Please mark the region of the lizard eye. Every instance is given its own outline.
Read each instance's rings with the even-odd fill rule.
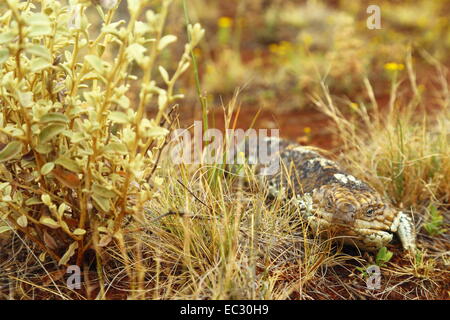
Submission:
[[[374,208],[369,208],[368,210],[367,208],[366,215],[370,217],[370,216],[374,216],[373,215],[376,211],[376,209]]]

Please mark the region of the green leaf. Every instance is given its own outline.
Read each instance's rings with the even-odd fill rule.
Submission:
[[[54,168],[55,167],[55,163],[53,162],[49,162],[47,163],[42,166],[40,171],[42,175],[46,175],[51,172]]]
[[[18,225],[22,227],[22,228],[26,228],[28,224],[28,220],[26,216],[25,215],[21,215],[16,221]]]
[[[428,208],[429,213],[429,217],[423,227],[424,227],[427,232],[432,236],[436,236],[440,234],[444,233],[448,230],[442,227],[444,223],[444,219],[443,215],[442,215],[434,204],[430,204]]]
[[[128,150],[126,146],[125,145],[121,143],[113,142],[114,143],[110,143],[103,148],[103,152],[108,153],[117,153],[123,155],[124,155],[128,154]]]
[[[41,143],[45,143],[49,141],[65,130],[65,125],[59,124],[50,124],[41,131],[39,135],[39,139]]]
[[[81,82],[90,80],[94,80],[99,78],[98,74],[94,72],[89,72],[81,76],[81,80],[80,80]]]
[[[130,14],[134,14],[138,9],[140,5],[140,0],[128,0],[128,9],[130,13]]]
[[[63,265],[67,264],[71,257],[74,255],[75,251],[78,247],[78,242],[73,242],[69,247],[58,263],[58,265]]]
[[[65,203],[61,203],[58,208],[57,213],[58,213],[58,217],[61,218],[63,217],[64,213],[68,207],[67,206]]]
[[[43,123],[59,122],[60,123],[69,123],[69,119],[64,114],[55,112],[54,113],[50,113],[46,114],[40,118],[40,122]]]
[[[125,113],[117,111],[112,111],[108,116],[109,119],[116,123],[123,124],[129,123],[129,121],[128,117]]]
[[[97,195],[101,197],[108,198],[113,198],[117,196],[117,195],[114,191],[110,190],[107,188],[96,183],[94,183],[92,187],[92,192]]]
[[[18,91],[17,96],[18,94],[19,101],[22,106],[26,108],[29,107],[31,107],[33,103],[33,92],[26,92]]]
[[[94,69],[96,71],[100,74],[103,74],[105,70],[105,68],[103,62],[98,56],[92,55],[89,55],[85,56],[85,59]]]
[[[11,31],[7,31],[0,33],[0,44],[3,44],[11,41],[15,39],[16,35]]]
[[[35,148],[36,151],[41,154],[47,154],[53,150],[51,144],[44,144],[40,143],[42,144],[38,144]]]
[[[93,193],[92,198],[94,201],[102,211],[107,212],[111,211],[110,210],[110,204],[109,199],[104,197],[94,194]]]
[[[13,230],[8,226],[0,226],[0,234]]]
[[[42,203],[41,199],[39,199],[35,197],[30,197],[32,198],[28,198],[25,202],[25,205],[29,206],[33,205],[40,204]]]
[[[42,216],[39,221],[41,224],[46,226],[52,229],[56,229],[61,227],[60,226],[59,223],[50,217],[48,216]]]
[[[86,234],[86,230],[78,228],[76,229],[75,229],[73,233],[74,235],[79,236]]]
[[[376,260],[378,261],[382,259],[386,253],[387,252],[387,248],[385,247],[381,247],[383,248],[380,248],[376,256]]]
[[[389,251],[386,247],[381,247],[383,248],[380,248],[376,256],[376,263],[378,266],[382,266],[386,263],[392,258],[393,254],[393,253]]]
[[[9,57],[9,50],[6,48],[0,48],[0,64],[4,63],[5,62],[6,62]]]
[[[124,95],[121,95],[120,98],[116,99],[118,98],[113,99],[113,102],[117,103],[119,106],[125,109],[129,108],[130,104],[130,101],[128,97]]]
[[[134,29],[136,34],[141,34],[141,35],[151,31],[151,29],[148,25],[148,24],[141,21],[136,21],[135,24]]]
[[[27,24],[31,27],[28,33],[29,38],[30,37],[36,37],[40,36],[49,35],[52,33],[51,23],[49,19],[45,14],[39,13],[35,13],[26,19]]]
[[[158,45],[158,50],[162,50],[168,45],[171,43],[175,42],[177,39],[177,37],[173,35],[167,35],[163,37],[162,37],[159,42]]]
[[[37,57],[43,58],[45,60],[49,62],[53,61],[52,60],[52,57],[49,50],[45,47],[40,45],[32,45],[26,48],[26,52]]]
[[[169,83],[169,75],[165,68],[163,66],[159,66],[159,70],[162,77],[165,82],[165,83]]]
[[[134,43],[127,48],[126,51],[127,56],[132,60],[136,60],[139,64],[140,63],[143,61],[144,55],[146,51],[146,48],[140,44]]]
[[[10,160],[14,158],[19,154],[21,153],[22,149],[22,143],[18,141],[13,141],[7,144],[0,152],[0,162],[2,162]]]
[[[111,23],[107,25],[102,28],[102,32],[107,33],[109,33],[116,36],[116,37],[120,39],[120,35],[119,30],[120,25],[124,24],[126,22],[123,20],[119,20],[119,21]]]
[[[153,126],[146,132],[146,136],[149,137],[162,137],[166,136],[169,132],[167,129],[159,126]]]
[[[50,62],[43,58],[37,58],[31,60],[31,64],[30,65],[31,71],[35,73],[50,67],[52,66]]]
[[[64,156],[60,156],[55,162],[55,164],[60,165],[66,169],[72,172],[77,173],[81,173],[81,170],[77,162],[76,161]]]

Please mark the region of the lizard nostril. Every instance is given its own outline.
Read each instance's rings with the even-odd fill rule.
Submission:
[[[350,217],[354,217],[356,209],[355,206],[350,203],[341,203],[343,204],[339,204],[338,207],[339,211],[343,212],[348,213],[352,216]]]

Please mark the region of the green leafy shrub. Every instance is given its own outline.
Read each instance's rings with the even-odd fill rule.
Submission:
[[[121,1],[57,1],[49,0],[20,2],[16,0],[8,0],[0,6],[0,214],[1,220],[21,231],[42,249],[41,260],[51,257],[61,265],[67,265],[75,255],[79,265],[87,248],[98,250],[114,241],[123,249],[123,223],[127,216],[140,217],[146,202],[153,198],[162,179],[153,176],[159,150],[169,131],[161,125],[171,105],[183,95],[176,94],[175,82],[190,65],[190,53],[202,38],[204,31],[198,24],[188,26],[189,40],[182,55],[172,68],[175,72],[171,76],[158,62],[158,56],[173,42],[177,40],[176,36],[164,33],[164,27],[171,0],[164,0],[155,12],[146,7],[150,1],[127,0],[129,17],[127,21],[115,19]],[[146,109],[154,105],[158,111],[153,119],[146,118]],[[91,20],[101,21],[99,30],[91,30]],[[129,101],[131,88],[138,93],[137,101]]]
[[[389,251],[386,247],[381,247],[383,248],[380,248],[376,256],[376,265],[380,266],[380,267],[384,266],[387,262],[389,262],[393,255],[393,252]]]
[[[430,204],[428,207],[429,217],[424,225],[424,229],[428,232],[429,235],[434,236],[442,234],[446,232],[448,230],[445,228],[443,228],[444,224],[444,218],[443,216],[434,204]]]

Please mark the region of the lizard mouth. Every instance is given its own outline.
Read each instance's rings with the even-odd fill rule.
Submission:
[[[380,223],[373,224],[373,221],[367,221],[357,218],[350,223],[346,222],[346,220],[336,219],[335,215],[336,214],[324,211],[316,211],[306,218],[313,229],[319,232],[322,237],[332,237],[338,239],[342,239],[345,244],[354,245],[362,249],[370,251],[375,251],[389,243],[393,237],[393,233],[384,225]]]

